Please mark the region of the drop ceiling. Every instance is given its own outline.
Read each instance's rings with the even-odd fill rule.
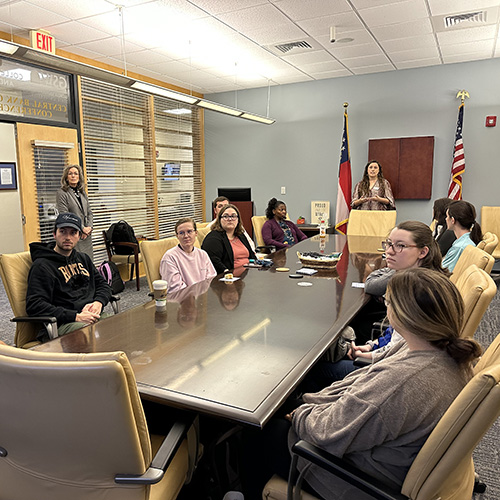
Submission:
[[[30,29],[46,29],[56,38],[56,48],[130,71],[205,94],[258,87],[446,64],[500,57],[499,22],[500,2],[496,0],[152,0],[0,0],[0,29],[10,37],[19,36],[28,39]],[[330,29],[335,26],[335,43],[330,42]]]

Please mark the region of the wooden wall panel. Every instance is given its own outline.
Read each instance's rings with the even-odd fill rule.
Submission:
[[[434,144],[434,136],[397,138],[383,139],[369,139],[369,160],[378,160],[382,166],[384,177],[389,181],[396,199],[430,199],[432,190],[432,179]]]

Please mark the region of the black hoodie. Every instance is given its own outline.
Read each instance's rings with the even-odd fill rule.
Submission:
[[[90,257],[75,250],[67,257],[54,251],[55,243],[30,243],[30,250],[33,263],[28,276],[28,284],[26,300],[26,311],[29,316],[53,316],[57,318],[58,325],[74,322],[77,314],[81,312],[84,306],[97,300],[104,306],[108,303],[112,293],[111,288],[95,268]]]

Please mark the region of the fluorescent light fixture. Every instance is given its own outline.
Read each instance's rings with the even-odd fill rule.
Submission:
[[[189,104],[194,104],[198,102],[199,98],[178,92],[154,85],[144,83],[139,81],[135,81],[131,86],[133,88],[139,90],[145,91],[153,94],[158,95],[182,102]]]
[[[167,114],[180,115],[191,114],[191,110],[186,108],[176,108],[172,109],[167,109],[162,111]]]
[[[71,143],[53,141],[33,140],[32,140],[31,143],[33,146],[38,147],[56,148],[59,149],[73,149],[75,144]]]
[[[14,45],[4,41],[0,41],[0,52],[6,54],[12,55],[17,51],[19,47],[16,45]]]
[[[244,118],[250,120],[255,121],[266,124],[273,124],[276,120],[248,113],[244,113],[239,117]]]
[[[244,112],[244,111],[233,108],[220,104],[209,101],[204,100],[200,100],[197,104],[198,106],[215,111],[233,116],[240,117]]]

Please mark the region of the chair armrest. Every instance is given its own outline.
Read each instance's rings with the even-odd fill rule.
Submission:
[[[306,459],[316,465],[353,485],[363,491],[373,496],[373,498],[381,500],[409,500],[406,496],[360,470],[353,465],[321,449],[310,443],[300,440],[292,446],[292,453]]]
[[[15,317],[10,320],[13,322],[23,322],[40,323],[44,325],[48,333],[50,339],[54,339],[58,337],[57,320],[55,317],[43,316],[18,316],[20,317]]]
[[[165,438],[152,461],[150,467],[146,470],[144,474],[139,475],[131,474],[117,474],[114,479],[115,483],[129,485],[150,485],[158,483],[163,477],[167,469],[187,434],[196,417],[176,421],[172,426],[168,434]]]
[[[120,311],[119,300],[120,302],[120,297],[115,295],[113,295],[110,297],[110,301],[114,314],[118,314]]]
[[[272,253],[276,251],[276,247],[273,245],[265,245],[261,246],[257,246],[255,251],[261,253]]]

